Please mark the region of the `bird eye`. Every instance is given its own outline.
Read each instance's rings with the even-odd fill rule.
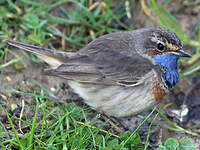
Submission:
[[[162,50],[161,51],[164,49],[164,45],[162,43],[158,43],[157,46],[158,50]]]

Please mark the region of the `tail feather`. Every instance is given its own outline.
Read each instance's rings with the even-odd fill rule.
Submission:
[[[24,50],[31,52],[37,55],[47,55],[52,56],[53,52],[53,50],[43,48],[36,46],[32,46],[34,45],[27,44],[20,42],[12,40],[6,40],[3,42],[5,42],[10,45]]]
[[[38,46],[34,46],[29,44],[27,44],[13,40],[5,40],[3,41],[10,45],[27,51],[31,52],[35,54],[41,59],[48,63],[52,68],[56,68],[60,65],[68,58],[74,55],[75,55],[75,53],[71,53],[55,50],[48,49],[39,47]]]

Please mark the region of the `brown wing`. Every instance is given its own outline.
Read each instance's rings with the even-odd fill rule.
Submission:
[[[81,82],[93,83],[100,84],[119,85],[119,84],[123,85],[132,86],[136,84],[144,75],[153,69],[153,66],[151,62],[138,54],[134,50],[130,51],[128,43],[130,39],[127,31],[125,34],[121,34],[117,33],[107,35],[97,39],[89,44],[89,45],[74,56],[67,59],[66,62],[61,65],[56,69],[48,70],[44,74],[56,76],[64,78],[70,80],[75,80]]]

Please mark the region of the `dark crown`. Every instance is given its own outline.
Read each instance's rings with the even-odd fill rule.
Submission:
[[[183,47],[181,46],[183,46],[181,41],[176,34],[177,33],[175,33],[168,29],[159,27],[160,28],[156,28],[155,33],[157,33],[162,39],[164,43],[166,43],[171,44],[171,45],[176,47],[180,49]]]
[[[152,29],[148,40],[145,42],[145,46],[147,54],[153,57],[156,55],[161,55],[170,51],[178,51],[182,49],[182,45],[183,46],[181,41],[175,33],[168,29],[159,27],[157,28]]]

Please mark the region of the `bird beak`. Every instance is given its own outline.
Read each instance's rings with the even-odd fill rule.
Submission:
[[[183,51],[184,50],[179,50],[177,51],[173,51],[167,52],[175,55],[176,55],[180,57],[192,57],[192,55],[188,53]]]

